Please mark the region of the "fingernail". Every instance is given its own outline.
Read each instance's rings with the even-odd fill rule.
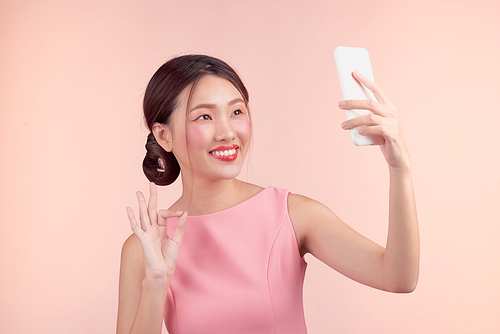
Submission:
[[[358,133],[361,135],[363,135],[365,131],[363,130],[365,129],[359,129]]]
[[[343,123],[342,122],[341,126],[343,129],[347,129],[348,127],[348,122],[347,121]]]
[[[345,108],[346,106],[346,102],[344,101],[340,101],[338,105],[340,109],[341,108]]]

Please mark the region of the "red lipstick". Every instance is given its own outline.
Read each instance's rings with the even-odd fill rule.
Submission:
[[[211,156],[221,161],[233,161],[237,158],[239,149],[238,145],[231,145],[227,146],[220,146],[214,149],[209,152]]]

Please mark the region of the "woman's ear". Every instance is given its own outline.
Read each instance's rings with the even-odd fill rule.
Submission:
[[[154,123],[152,127],[152,132],[155,138],[158,143],[165,151],[170,152],[172,151],[172,134],[170,128],[166,125],[159,123]]]

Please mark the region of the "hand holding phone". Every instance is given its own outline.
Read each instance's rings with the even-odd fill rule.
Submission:
[[[343,129],[350,129],[353,142],[357,145],[379,145],[389,166],[393,168],[409,168],[410,164],[409,157],[401,130],[398,117],[396,113],[396,108],[387,95],[374,83],[367,51],[359,48],[346,48],[342,47],[335,50],[338,72],[345,104],[339,104],[340,108],[346,110],[349,120],[342,125]],[[362,135],[358,134],[361,129]]]
[[[370,80],[374,82],[368,51],[364,48],[352,47],[337,47],[334,52],[337,70],[341,88],[342,94],[344,100],[364,100],[368,99],[377,100],[372,92],[361,84],[352,76],[352,72],[356,70]],[[377,144],[371,136],[363,136],[359,134],[360,126],[350,130],[352,140],[354,144],[360,146]],[[350,119],[371,113],[369,110],[356,109],[346,110],[348,119]]]

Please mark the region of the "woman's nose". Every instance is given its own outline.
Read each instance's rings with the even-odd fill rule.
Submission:
[[[217,127],[216,131],[215,138],[218,141],[225,141],[223,140],[229,141],[235,138],[235,132],[233,127],[229,119],[222,119],[224,120],[219,120],[217,123]]]

